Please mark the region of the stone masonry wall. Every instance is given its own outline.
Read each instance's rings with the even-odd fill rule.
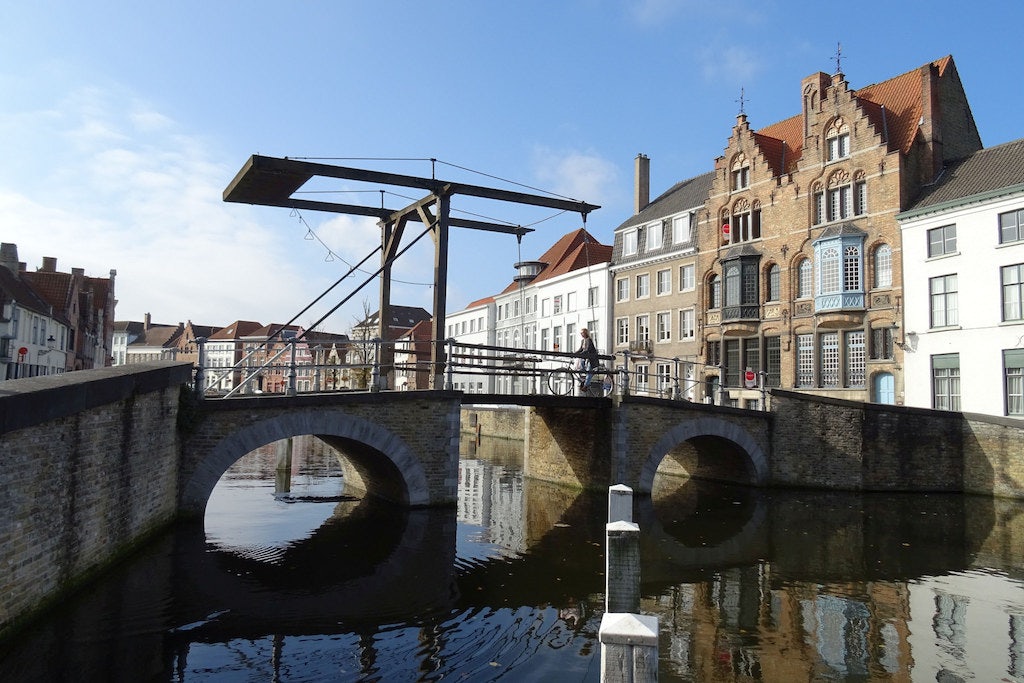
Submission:
[[[176,426],[181,385],[189,380],[190,369],[187,364],[155,363],[80,371],[63,375],[6,381],[0,387],[0,487],[5,493],[0,502],[0,545],[4,550],[0,566],[0,635],[7,631],[21,618],[62,593],[174,518],[176,510],[178,450]]]
[[[852,402],[776,390],[771,393],[775,427],[772,437],[772,478],[774,485],[876,491],[949,491],[1024,498],[1024,444],[1020,422],[1004,418],[886,405]]]
[[[462,407],[461,416],[461,433],[473,434],[481,436],[514,439],[523,439],[525,426],[525,412],[523,408],[515,406],[489,407],[477,406]]]

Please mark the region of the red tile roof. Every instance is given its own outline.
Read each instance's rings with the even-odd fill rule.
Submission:
[[[565,235],[536,260],[546,265],[531,283],[535,283],[590,266],[611,261],[612,247],[600,243],[585,229],[581,228]],[[519,284],[514,281],[501,293],[509,293],[518,289]]]
[[[918,128],[924,109],[925,90],[924,83],[930,69],[934,66],[940,79],[946,74],[953,62],[952,57],[948,55],[940,59],[887,80],[852,91],[859,104],[879,133],[888,134],[889,148],[908,154],[918,132]],[[757,130],[753,135],[776,175],[793,170],[802,153],[803,138],[802,115],[797,115]]]

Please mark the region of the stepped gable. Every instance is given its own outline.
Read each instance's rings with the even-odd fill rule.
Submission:
[[[211,340],[232,340],[252,335],[257,330],[263,327],[262,323],[251,321],[238,320],[214,332],[207,338]]]
[[[879,83],[850,91],[878,134],[886,137],[890,149],[897,149],[905,154],[909,153],[916,139],[924,112],[926,75],[934,67],[940,80],[951,76],[958,81],[952,56],[947,56]],[[798,162],[802,156],[804,138],[802,116],[797,115],[756,130],[753,135],[759,149],[776,176],[795,171]]]

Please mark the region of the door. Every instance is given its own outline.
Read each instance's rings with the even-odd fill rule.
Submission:
[[[873,381],[872,401],[878,403],[891,405],[895,403],[894,377],[891,373],[885,372],[875,374]]]

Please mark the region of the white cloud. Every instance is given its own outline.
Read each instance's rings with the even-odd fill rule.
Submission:
[[[700,55],[701,71],[704,78],[709,82],[723,81],[738,84],[753,84],[762,68],[763,59],[752,51],[740,46],[732,45],[727,47],[705,48]]]
[[[57,257],[60,270],[81,267],[90,275],[103,277],[116,268],[117,319],[139,319],[149,311],[156,321],[173,323],[189,319],[202,324],[225,324],[237,318],[279,322],[292,316],[321,291],[326,274],[303,267],[306,254],[297,254],[296,244],[302,244],[301,232],[285,230],[288,213],[223,203],[222,190],[238,170],[216,160],[202,141],[179,130],[174,122],[124,93],[88,88],[71,94],[63,102],[44,111],[17,112],[0,120],[0,129],[22,135],[11,166],[23,172],[0,174],[0,239],[18,244],[20,258],[31,268],[38,267],[43,256]]]
[[[619,180],[618,169],[616,165],[594,153],[575,151],[557,151],[542,147],[536,149],[533,156],[534,172],[543,188],[562,196],[594,204],[606,203],[608,198],[616,193]]]

